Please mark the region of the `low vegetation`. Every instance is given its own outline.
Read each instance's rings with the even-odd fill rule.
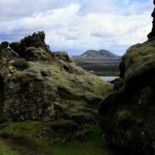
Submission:
[[[0,140],[0,154],[3,155],[19,155],[17,152],[17,151],[11,149],[10,147],[5,144],[3,140]]]
[[[29,146],[33,147],[34,150],[38,150],[40,147],[39,151],[45,154],[46,155],[112,155],[103,139],[102,138],[102,133],[98,126],[96,125],[91,125],[91,132],[90,137],[89,135],[87,139],[81,140],[80,138],[80,140],[75,137],[74,136],[69,138],[67,133],[67,138],[66,136],[66,132],[70,132],[70,134],[72,134],[71,130],[65,128],[65,133],[63,129],[61,130],[56,130],[51,127],[56,126],[65,126],[66,123],[71,125],[69,126],[73,127],[76,127],[74,123],[65,121],[51,123],[36,121],[27,121],[23,122],[15,122],[4,124],[0,129],[0,135],[3,140],[2,142],[0,141],[1,146],[0,147],[0,152],[6,152],[2,155],[19,155],[22,151],[18,149],[20,148],[16,146],[15,145],[23,144],[23,147],[27,148]],[[9,140],[8,146],[7,147],[5,143]],[[15,144],[10,146],[11,141]],[[16,149],[16,151],[12,150]],[[67,141],[64,140],[67,139]],[[4,151],[7,150],[7,152]],[[10,154],[8,153],[11,152]]]

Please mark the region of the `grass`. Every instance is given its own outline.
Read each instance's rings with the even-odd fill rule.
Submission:
[[[96,125],[92,125],[92,130],[91,134],[86,141],[79,141],[75,138],[72,138],[71,141],[63,143],[60,142],[56,140],[58,140],[64,136],[66,136],[66,132],[62,132],[55,131],[50,128],[50,124],[52,123],[48,123],[33,121],[25,121],[27,122],[10,123],[0,129],[0,136],[3,137],[7,137],[10,139],[15,139],[22,143],[23,142],[29,146],[31,142],[35,147],[41,148],[49,152],[53,155],[112,155],[112,154],[107,147],[105,142],[102,137],[102,133],[98,126]],[[44,135],[43,135],[38,138],[37,135],[41,135],[46,128],[47,130],[47,128],[51,130]],[[4,149],[5,151],[6,146],[1,145],[0,150]],[[15,152],[17,154],[3,154],[6,155],[19,155]]]
[[[11,149],[5,144],[4,143],[4,142],[0,140],[0,155],[20,155],[17,153],[18,152]]]
[[[102,139],[102,135],[101,131],[98,126],[93,126],[92,128],[92,132],[91,136],[86,140],[88,141],[81,142],[76,140],[63,144],[65,143],[51,143],[45,140],[44,141],[40,140],[39,145],[41,145],[45,147],[52,152],[53,152],[54,155],[112,155],[112,154],[106,145],[105,141]]]

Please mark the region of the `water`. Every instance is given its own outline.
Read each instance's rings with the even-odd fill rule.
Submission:
[[[100,78],[106,81],[112,81],[116,79],[117,78],[119,77],[117,76],[101,76]]]

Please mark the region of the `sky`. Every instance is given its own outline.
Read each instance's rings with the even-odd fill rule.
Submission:
[[[108,50],[118,55],[123,55],[130,46],[134,44],[143,42],[147,40],[147,34],[151,31],[152,23],[151,13],[152,13],[154,7],[152,1],[153,0],[28,0],[24,1],[20,0],[13,0],[9,1],[5,0],[0,0],[0,42],[5,41],[11,42],[18,41],[24,37],[38,31],[44,31],[46,35],[46,42],[50,47],[52,51],[67,51],[69,55],[78,55],[90,49],[97,50],[103,49]]]

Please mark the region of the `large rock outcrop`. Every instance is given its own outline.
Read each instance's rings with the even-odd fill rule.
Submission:
[[[32,36],[28,36],[24,38],[19,42],[13,42],[9,44],[9,45],[13,51],[15,51],[19,56],[20,57],[24,58],[28,61],[31,60],[29,61],[38,60],[44,60],[46,61],[52,57],[52,53],[51,55],[49,47],[50,46],[46,45],[45,40],[45,33],[43,32],[37,32],[39,33],[34,33]]]
[[[31,120],[48,121],[52,121],[51,127],[52,126],[58,130],[60,127],[61,131],[63,128],[73,130],[77,129],[83,131],[84,124],[88,124],[90,122],[94,122],[97,112],[97,108],[99,103],[112,88],[111,84],[103,81],[97,77],[85,71],[79,67],[76,67],[74,63],[65,52],[61,52],[55,53],[50,51],[44,40],[45,36],[44,32],[39,32],[35,33],[31,36],[26,37],[17,43],[12,43],[4,42],[0,44],[0,122],[17,121]]]
[[[155,93],[155,9],[152,14],[153,20],[153,26],[151,31],[148,36],[148,41],[141,44],[137,44],[129,48],[126,53],[122,58],[122,62],[120,64],[120,79],[115,81],[114,91],[101,103],[100,107],[99,112],[101,116],[100,122],[100,126],[104,133],[107,142],[117,150],[119,154],[128,155],[155,155]],[[153,2],[155,5],[155,0]]]
[[[155,152],[155,91],[155,42],[153,39],[152,41],[143,43],[144,44],[138,44],[133,46],[128,49],[126,53],[123,57],[120,67],[121,75],[122,80],[117,80],[114,88],[117,88],[101,103],[99,112],[101,116],[100,125],[104,133],[106,139],[109,144],[115,147],[122,152],[124,149],[123,155],[127,154],[134,155],[153,155]]]
[[[152,27],[152,31],[148,34],[148,38],[149,40],[154,39],[155,39],[155,9],[154,9],[151,15],[153,18]],[[155,0],[153,0],[153,4],[155,5]]]

